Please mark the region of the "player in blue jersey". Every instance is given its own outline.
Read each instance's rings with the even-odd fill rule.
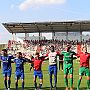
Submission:
[[[8,55],[8,54],[6,49],[3,49],[2,51],[2,55],[0,56],[0,60],[2,63],[2,67],[3,65],[2,70],[4,78],[4,80],[5,90],[10,90],[10,89],[11,79],[10,81],[11,77],[11,70],[12,72],[11,63],[12,61],[10,60],[14,57],[12,55]],[[7,83],[8,81],[8,85],[7,87]]]
[[[22,57],[22,53],[20,52],[18,52],[15,59],[14,60],[16,66],[15,77],[15,82],[16,90],[18,90],[18,80],[21,79],[22,81],[22,90],[24,90],[24,64],[27,60],[26,59]]]

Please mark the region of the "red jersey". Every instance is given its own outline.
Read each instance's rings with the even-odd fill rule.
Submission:
[[[89,67],[89,62],[90,54],[89,53],[85,53],[82,52],[79,54],[80,58],[80,67],[84,66],[85,67]]]
[[[34,57],[34,59],[32,59],[34,66],[34,70],[40,71],[41,69],[42,62],[44,61],[44,58],[37,59],[37,61]]]

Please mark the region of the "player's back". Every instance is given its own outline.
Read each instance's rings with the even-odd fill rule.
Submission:
[[[57,53],[55,52],[51,52],[48,54],[49,60],[49,65],[52,65],[57,64]]]
[[[16,71],[19,71],[17,72],[21,71],[20,72],[23,71],[24,71],[24,59],[22,58],[15,58],[14,61],[16,65]]]
[[[84,66],[89,67],[89,62],[90,54],[89,53],[85,53],[81,52],[80,55],[80,66]]]
[[[6,70],[11,69],[11,59],[14,57],[11,55],[6,55],[8,56],[1,55],[0,58],[2,60],[3,70]]]
[[[63,51],[62,53],[64,57],[64,61],[65,61],[69,62],[73,60],[73,56],[75,52],[71,51],[67,52],[68,51]]]
[[[36,59],[38,60],[34,59],[32,60],[34,64],[34,70],[41,70],[41,66],[44,59],[40,58],[42,59]]]

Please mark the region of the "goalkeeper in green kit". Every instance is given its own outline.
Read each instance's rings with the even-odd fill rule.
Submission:
[[[69,46],[68,44],[65,49],[65,51],[64,51],[60,54],[64,54],[63,55],[64,60],[63,58],[64,62],[64,80],[66,88],[66,90],[68,90],[68,77],[67,79],[69,73],[70,75],[70,90],[73,90],[73,55],[77,55],[76,54],[75,52],[70,50],[71,48],[70,44]]]

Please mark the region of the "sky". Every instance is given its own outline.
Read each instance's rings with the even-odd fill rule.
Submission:
[[[12,39],[12,35],[6,30],[2,24],[3,23],[16,22],[20,23],[19,22],[23,23],[21,22],[28,22],[26,23],[34,22],[38,22],[55,21],[65,21],[76,20],[74,21],[79,20],[90,20],[90,0],[0,0],[0,43],[5,43],[10,39]],[[49,34],[47,34],[47,37],[49,38],[52,36]],[[16,35],[19,36],[19,34]],[[21,36],[23,35],[21,34],[20,34]]]

